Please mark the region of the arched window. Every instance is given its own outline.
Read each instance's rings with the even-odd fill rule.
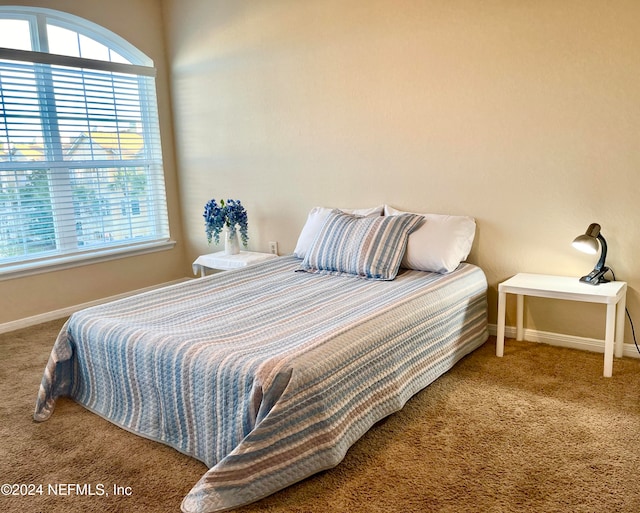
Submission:
[[[0,7],[0,276],[7,276],[125,252],[146,251],[167,245],[169,237],[153,63],[144,54],[115,34],[83,19],[62,12],[37,8]]]

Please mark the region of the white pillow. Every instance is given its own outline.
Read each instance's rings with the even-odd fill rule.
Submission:
[[[404,268],[441,273],[447,273],[456,269],[460,263],[466,259],[471,249],[475,235],[476,224],[474,218],[466,216],[457,216],[437,214],[419,214],[424,216],[425,222],[410,234],[405,254],[401,264]],[[385,205],[384,210],[384,215],[397,215],[406,213]]]
[[[294,253],[298,258],[305,258],[309,249],[320,231],[325,221],[329,214],[333,209],[324,207],[314,207],[308,214],[307,220],[300,233]],[[382,205],[377,207],[362,209],[338,209],[345,213],[362,216],[381,216],[385,207]]]

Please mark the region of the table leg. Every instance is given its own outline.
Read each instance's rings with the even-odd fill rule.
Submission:
[[[524,340],[524,326],[523,322],[524,302],[524,296],[518,293],[517,298],[517,311],[516,340],[520,341]]]
[[[506,292],[499,292],[498,311],[497,339],[496,344],[496,356],[502,357],[504,353],[504,343],[505,327],[506,305]]]
[[[626,293],[619,301],[616,308],[616,317],[615,340],[615,356],[619,358],[623,356],[623,350],[624,336],[626,313]]]
[[[616,319],[616,304],[607,304],[606,319],[605,340],[604,363],[604,369],[603,373],[604,377],[612,377],[614,348],[614,334]]]

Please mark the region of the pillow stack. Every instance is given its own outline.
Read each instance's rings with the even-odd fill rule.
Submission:
[[[377,280],[394,280],[400,267],[428,272],[449,273],[456,269],[467,257],[471,249],[475,235],[475,221],[472,217],[435,214],[420,214],[400,211],[387,205],[366,209],[342,210],[319,207],[312,209],[300,234],[294,254],[303,260],[300,270],[321,274],[346,275]]]
[[[333,210],[329,214],[301,264],[301,270],[318,273],[340,275],[344,274],[378,280],[392,280],[396,277],[407,243],[409,235],[423,220],[421,216],[411,214],[383,217],[385,216],[364,217]]]

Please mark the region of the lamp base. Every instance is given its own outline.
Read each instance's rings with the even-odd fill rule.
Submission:
[[[586,283],[593,285],[599,285],[599,284],[611,281],[607,279],[603,276],[609,271],[609,267],[603,267],[601,270],[595,269],[587,275],[580,278],[580,281]]]

